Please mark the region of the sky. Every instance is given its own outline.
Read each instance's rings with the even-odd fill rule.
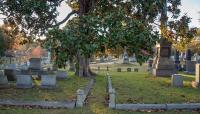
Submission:
[[[192,18],[190,25],[190,27],[200,27],[200,23],[199,21],[200,17],[200,13],[197,12],[200,12],[200,0],[181,0],[182,4],[182,6],[180,6],[181,11],[181,15],[187,14],[188,16]],[[67,6],[65,2],[64,1],[58,9],[59,13],[60,13],[57,19],[58,21],[62,21],[71,11],[70,7]],[[3,23],[1,19],[2,16],[0,14],[0,26]],[[66,24],[64,24],[60,27],[62,27]]]

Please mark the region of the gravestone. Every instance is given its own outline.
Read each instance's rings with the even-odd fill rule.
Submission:
[[[19,75],[15,76],[17,77],[16,87],[19,88],[24,89],[28,88],[32,88],[33,86],[32,79],[31,75]]]
[[[152,70],[153,59],[151,58],[150,57],[147,63],[147,69],[150,73]]]
[[[40,71],[42,69],[41,64],[41,59],[39,58],[32,58],[28,61],[30,62],[29,69],[35,71]]]
[[[191,61],[192,56],[192,52],[191,49],[187,49],[186,54],[186,62],[185,60],[186,68],[186,73],[189,73],[190,74],[195,72],[195,67],[196,61]]]
[[[129,58],[126,48],[125,48],[123,56],[123,64],[128,64],[129,62]]]
[[[50,89],[52,89],[56,87],[56,75],[42,75],[41,78],[41,88]]]
[[[9,87],[7,78],[8,77],[4,76],[4,72],[2,71],[0,71],[0,88],[8,88]]]
[[[121,72],[121,68],[117,68],[117,72]]]
[[[140,70],[138,68],[134,68],[134,72],[138,72]]]
[[[131,68],[127,68],[127,72],[131,72]]]
[[[66,79],[67,77],[67,75],[66,71],[57,71],[56,76],[57,79]]]
[[[18,71],[14,69],[4,69],[4,73],[6,77],[7,76],[8,81],[16,81],[16,73],[17,75]]]
[[[171,86],[174,87],[183,87],[183,80],[181,75],[177,74],[173,74],[171,78]]]

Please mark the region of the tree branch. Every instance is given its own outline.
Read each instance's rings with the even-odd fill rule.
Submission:
[[[71,12],[65,17],[66,18],[52,26],[53,27],[59,26],[60,25],[66,22],[73,14],[77,14],[78,12],[74,10],[74,11]]]

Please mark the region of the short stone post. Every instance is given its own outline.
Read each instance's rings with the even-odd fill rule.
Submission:
[[[115,89],[109,89],[109,108],[110,108],[114,109],[116,106],[116,100],[115,102],[116,98],[115,100],[116,94]]]
[[[100,71],[100,66],[98,66],[98,71]]]
[[[83,107],[85,98],[86,97],[84,91],[85,90],[79,89],[77,91],[77,96],[76,107]]]

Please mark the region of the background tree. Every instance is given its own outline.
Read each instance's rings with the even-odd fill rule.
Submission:
[[[3,0],[0,0],[0,10],[4,16],[8,16],[5,20],[16,23],[16,25],[21,26],[23,31],[28,34],[32,33],[35,34],[44,34],[48,28],[52,28],[61,24],[67,21],[73,14],[77,14],[77,22],[71,25],[68,30],[73,32],[74,35],[70,35],[70,38],[66,36],[63,40],[56,40],[61,44],[68,39],[75,40],[71,38],[73,38],[77,39],[75,49],[77,59],[77,75],[82,76],[90,76],[91,74],[89,66],[89,58],[91,54],[98,50],[95,49],[105,50],[105,48],[110,49],[114,49],[119,48],[116,46],[127,47],[129,52],[135,53],[138,61],[141,63],[145,61],[148,57],[142,52],[145,51],[149,53],[153,52],[151,47],[153,47],[158,39],[158,33],[155,29],[155,23],[158,18],[160,18],[160,14],[162,13],[163,5],[164,0],[145,0],[141,1],[135,0],[128,1],[120,0],[68,0],[67,3],[73,10],[63,21],[59,22],[56,21],[56,17],[58,16],[57,8],[63,0],[59,0],[55,1],[49,0],[44,1],[44,0],[31,1],[27,0],[11,0],[7,1]],[[180,12],[178,8],[180,4],[180,0],[167,0],[168,4],[167,10],[172,13],[173,18],[177,18]],[[52,29],[57,31],[58,28]],[[166,20],[167,17],[161,19]],[[64,32],[61,32],[63,37]],[[57,39],[56,34],[54,34]],[[56,53],[57,55],[60,53]]]

